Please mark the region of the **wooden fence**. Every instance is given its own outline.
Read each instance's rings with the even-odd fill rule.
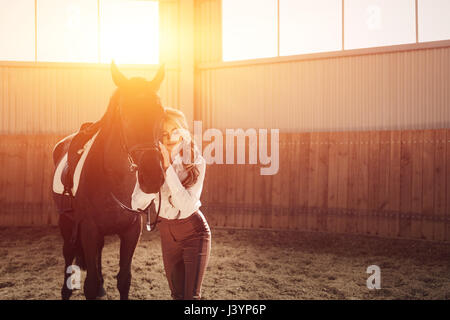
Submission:
[[[208,165],[202,198],[203,210],[211,225],[225,227],[286,229],[365,234],[393,237],[416,238],[444,241],[450,241],[450,129],[436,130],[353,132],[321,132],[280,134],[280,162],[278,174],[271,176],[260,176],[260,165]],[[23,136],[0,136],[0,225],[55,225],[58,218],[51,195],[52,172],[53,168],[51,153],[53,146],[62,137],[55,135]]]
[[[280,134],[280,168],[278,174],[271,176],[261,176],[258,165],[212,165],[207,170],[203,200],[204,211],[213,225],[233,227],[312,230],[341,233],[355,233],[395,237],[418,238],[450,241],[450,130],[421,130],[413,131],[336,132]]]

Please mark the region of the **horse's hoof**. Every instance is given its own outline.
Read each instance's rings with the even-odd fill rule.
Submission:
[[[64,286],[61,291],[61,296],[62,300],[69,300],[72,294],[72,290],[69,289]]]
[[[100,288],[98,294],[96,298],[96,300],[107,300],[107,295],[105,290],[103,286],[101,287]]]

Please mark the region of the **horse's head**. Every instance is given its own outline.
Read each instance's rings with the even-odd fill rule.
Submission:
[[[164,115],[164,110],[160,102],[157,92],[164,78],[164,66],[161,66],[153,80],[149,81],[139,77],[127,79],[118,69],[114,62],[111,65],[111,71],[113,80],[118,88],[118,104],[117,109],[119,121],[116,130],[120,130],[121,138],[121,142],[124,146],[132,162],[137,165],[138,178],[141,189],[147,193],[157,193],[164,182],[163,171],[161,161],[161,155],[158,142]]]

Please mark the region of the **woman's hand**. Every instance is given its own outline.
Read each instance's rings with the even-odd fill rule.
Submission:
[[[168,167],[169,167],[171,162],[170,160],[170,156],[169,152],[166,147],[165,145],[160,142],[159,143],[159,144],[161,152],[163,159],[163,167],[165,171]]]

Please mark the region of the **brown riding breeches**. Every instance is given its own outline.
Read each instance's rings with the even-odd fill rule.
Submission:
[[[165,271],[173,299],[200,299],[202,282],[209,258],[211,246],[211,236],[210,229],[207,222],[202,215],[197,212],[184,219],[172,219],[159,218],[158,228],[160,232],[163,259]]]

